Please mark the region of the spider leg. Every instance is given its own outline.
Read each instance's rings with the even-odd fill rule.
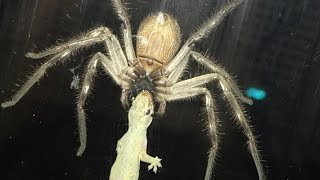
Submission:
[[[208,158],[207,168],[206,169],[205,180],[211,180],[212,173],[214,168],[215,160],[217,153],[218,148],[218,144],[219,138],[218,140],[217,124],[218,119],[215,114],[214,109],[215,111],[215,103],[213,99],[211,94],[208,89],[199,87],[195,87],[191,88],[177,88],[173,89],[169,92],[173,93],[167,97],[167,100],[170,101],[188,98],[199,95],[204,95],[205,97],[205,107],[207,112],[208,122],[208,134],[210,138],[212,147],[209,151]]]
[[[26,54],[26,57],[30,58],[37,59],[56,54],[61,53],[65,54],[63,55],[64,59],[67,55],[69,55],[76,50],[82,48],[92,45],[96,43],[104,41],[106,45],[107,46],[112,60],[114,64],[115,70],[117,74],[121,74],[123,70],[127,68],[128,64],[125,56],[121,48],[121,46],[118,40],[114,34],[112,34],[110,30],[106,27],[101,27],[87,33],[82,37],[80,38],[52,48],[46,51],[41,52],[37,53],[30,53],[30,52]]]
[[[225,6],[219,11],[214,15],[206,22],[192,35],[191,36],[182,47],[170,63],[163,68],[162,73],[166,75],[171,73],[178,65],[188,53],[194,45],[194,43],[199,41],[202,39],[220,24],[221,21],[236,7],[244,0],[233,0],[233,1]]]
[[[249,124],[246,119],[236,98],[232,92],[229,83],[224,76],[218,73],[211,73],[213,74],[208,74],[181,81],[175,84],[170,87],[164,88],[159,87],[159,91],[163,92],[167,91],[167,100],[169,101],[191,97],[199,94],[210,93],[207,89],[198,87],[214,80],[218,80],[225,96],[230,101],[231,105],[235,112],[240,124],[244,130],[244,132],[248,139],[248,147],[251,154],[255,163],[258,174],[260,180],[264,180],[265,177],[261,160],[255,139]],[[209,180],[211,176],[211,171],[214,164],[214,160],[209,155],[209,158],[206,175],[206,180]],[[214,156],[215,158],[215,153]]]
[[[178,90],[182,90],[186,88],[191,88],[198,87],[214,80],[218,78],[219,74],[215,73],[210,73],[212,74],[207,74],[191,78],[191,79],[184,80],[177,83],[171,86],[170,89],[173,90],[177,91]]]
[[[187,65],[190,54],[190,49],[186,49],[188,50],[185,50],[182,56],[179,56],[179,63],[175,64],[173,71],[167,74],[165,74],[164,68],[161,68],[150,73],[149,76],[150,78],[155,80],[154,83],[160,86],[170,86],[177,82],[182,75]],[[163,78],[161,77],[166,77],[168,74],[168,78]]]
[[[128,111],[130,106],[129,101],[129,91],[128,91],[124,89],[123,89],[121,94],[121,98],[120,100],[123,108],[127,111]]]
[[[84,109],[84,107],[87,97],[89,94],[92,87],[92,83],[94,76],[95,72],[96,74],[97,63],[100,62],[104,68],[104,69],[116,82],[118,84],[125,88],[129,85],[129,83],[126,79],[122,79],[117,76],[114,71],[114,67],[111,61],[103,54],[99,52],[93,56],[93,57],[88,64],[85,74],[81,90],[78,99],[77,107],[79,132],[80,146],[77,152],[77,156],[81,156],[83,153],[86,147],[87,138],[86,123],[86,115]]]
[[[17,93],[13,95],[11,100],[3,103],[1,105],[2,108],[6,108],[14,105],[22,98],[33,85],[43,76],[48,68],[55,65],[59,60],[65,56],[65,53],[58,53],[58,54],[54,56],[48,61],[41,65],[40,67],[27,81],[18,91]]]
[[[166,102],[164,98],[158,93],[154,93],[154,97],[155,101],[159,103],[157,108],[153,115],[153,117],[160,117],[165,113],[166,107]]]
[[[86,120],[86,115],[84,109],[85,102],[90,91],[94,75],[96,72],[96,68],[98,61],[98,60],[97,56],[94,56],[90,61],[87,67],[87,72],[86,70],[85,75],[80,93],[78,99],[77,105],[78,123],[79,132],[80,146],[77,152],[77,156],[81,156],[86,148],[87,138]]]
[[[189,57],[189,54],[188,54],[184,57],[183,58],[179,64],[177,64],[177,66],[169,76],[167,81],[167,85],[169,86],[175,84],[179,79],[182,75],[187,65]]]
[[[201,54],[194,51],[191,51],[190,53],[191,55],[198,63],[203,65],[208,68],[213,72],[215,72],[219,74],[227,81],[230,86],[232,90],[240,99],[242,101],[250,105],[254,104],[253,103],[251,99],[245,97],[238,87],[237,86],[233,79],[231,75],[224,70],[224,69],[207,58]]]
[[[74,50],[92,45],[96,43],[101,42],[109,38],[110,38],[111,34],[112,34],[108,28],[104,27],[100,27],[89,32],[76,39],[72,40],[71,41],[54,47],[42,52],[36,53],[32,53],[30,52],[26,54],[26,57],[34,59],[39,59],[47,56],[54,55],[59,53],[64,52],[65,56],[70,55],[68,54],[74,51]]]
[[[265,180],[266,176],[265,178],[263,167],[261,161],[261,160],[257,146],[256,141],[251,129],[252,129],[249,124],[245,117],[243,112],[236,98],[232,92],[232,89],[226,79],[220,76],[219,78],[219,82],[224,94],[229,101],[231,106],[233,109],[240,125],[243,129],[244,134],[247,136],[248,140],[248,148],[252,156],[258,173],[259,179],[260,180]]]
[[[1,106],[3,108],[9,107],[15,105],[28,91],[45,73],[49,67],[55,66],[57,62],[63,62],[69,54],[73,52],[77,49],[83,47],[91,45],[96,42],[105,41],[109,51],[112,62],[112,66],[114,70],[113,73],[113,77],[119,85],[119,81],[116,75],[120,75],[129,68],[119,42],[115,36],[110,32],[108,28],[104,27],[101,27],[90,32],[86,34],[83,38],[58,46],[46,51],[35,54],[33,53],[27,53],[26,56],[33,58],[41,58],[46,56],[53,55],[53,57],[39,67],[37,71],[33,74],[15,95],[13,95],[12,100],[2,103]]]
[[[117,14],[122,22],[123,22],[123,30],[122,28],[123,33],[123,37],[125,48],[126,53],[129,65],[133,65],[137,63],[137,61],[134,49],[133,47],[132,38],[131,26],[128,15],[127,14],[125,8],[122,3],[121,0],[112,0],[113,4]]]
[[[128,63],[126,58],[124,54],[120,44],[116,36],[112,35],[110,36],[110,40],[106,40],[106,43],[110,54],[110,58],[114,65],[115,73],[118,75],[123,74],[128,68]]]

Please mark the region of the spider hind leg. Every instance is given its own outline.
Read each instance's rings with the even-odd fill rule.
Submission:
[[[208,154],[208,159],[206,171],[205,176],[205,180],[211,180],[212,175],[215,163],[215,161],[218,149],[219,140],[217,127],[218,119],[215,112],[215,104],[214,99],[213,99],[211,94],[208,89],[200,87],[195,87],[189,88],[183,87],[180,87],[176,88],[172,88],[171,94],[172,95],[168,96],[168,101],[170,101],[189,98],[192,97],[199,95],[203,95],[205,98],[204,103],[205,101],[205,107],[207,114],[208,126],[208,135],[210,139],[211,145],[211,147]]]

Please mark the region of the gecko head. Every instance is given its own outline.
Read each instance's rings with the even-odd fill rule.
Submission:
[[[152,95],[147,91],[144,90],[138,94],[133,101],[132,105],[129,111],[129,127],[130,125],[137,126],[142,126],[147,127],[151,124],[152,118],[152,116],[154,112],[154,105]]]

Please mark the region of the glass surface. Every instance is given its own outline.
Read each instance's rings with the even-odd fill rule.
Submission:
[[[206,54],[214,59],[230,73],[235,76],[239,85],[244,92],[251,87],[258,91],[247,96],[258,96],[252,106],[245,105],[260,148],[268,179],[311,179],[319,176],[320,164],[320,105],[320,40],[320,0],[248,0],[237,8],[205,39],[196,45],[195,49]],[[111,167],[116,157],[116,143],[127,130],[127,115],[120,102],[121,89],[100,69],[95,79],[95,86],[86,105],[87,114],[88,140],[87,149],[82,157],[76,157],[76,151],[79,145],[76,119],[77,77],[81,78],[86,64],[95,52],[105,52],[102,43],[79,51],[63,63],[51,68],[46,74],[15,106],[0,110],[0,180],[29,179],[108,179]],[[38,52],[78,36],[83,33],[100,26],[107,26],[121,39],[120,24],[109,0],[15,0],[5,0],[0,2],[0,102],[8,100],[26,79],[46,59],[36,60],[24,58],[26,52]],[[147,165],[142,163],[140,171],[140,179],[169,180],[174,179],[199,180],[204,178],[209,146],[209,140],[205,130],[206,119],[201,96],[188,101],[169,102],[164,117],[154,120],[149,128],[148,139],[148,151],[150,155],[161,157],[163,166],[157,174],[147,171]],[[236,122],[229,104],[218,87],[218,83],[214,82],[207,86],[213,93],[217,103],[217,111],[220,122],[219,131],[220,141],[214,174],[215,180],[230,179],[256,180],[258,178],[254,163],[246,146],[246,139]],[[172,0],[164,2],[157,0],[126,0],[134,36],[141,21],[150,13],[159,11],[163,6],[165,11],[176,17],[183,33],[182,42],[186,40],[200,25],[225,4],[226,0]],[[185,74],[185,78],[207,73],[190,59],[190,66]],[[265,92],[265,97],[261,99],[261,93]]]

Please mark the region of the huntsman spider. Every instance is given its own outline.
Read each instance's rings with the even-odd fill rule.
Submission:
[[[264,180],[265,178],[263,167],[253,132],[238,101],[239,100],[250,105],[253,101],[245,97],[239,89],[231,76],[222,68],[211,60],[200,53],[193,50],[196,42],[201,42],[209,33],[213,31],[226,16],[242,2],[242,0],[234,0],[230,3],[226,4],[223,8],[210,18],[181,45],[181,37],[180,28],[174,17],[164,12],[160,12],[151,14],[142,21],[138,29],[136,47],[135,51],[133,46],[131,27],[125,8],[120,0],[112,0],[116,14],[122,22],[123,47],[116,36],[106,27],[100,27],[86,33],[75,39],[42,52],[36,53],[27,53],[26,57],[34,59],[49,57],[47,61],[41,65],[37,71],[33,74],[10,100],[1,104],[2,109],[15,105],[45,73],[47,69],[52,67],[67,60],[70,55],[85,47],[91,46],[97,43],[103,43],[108,53],[107,55],[100,52],[95,53],[89,62],[83,80],[77,104],[78,123],[80,140],[80,146],[77,152],[77,156],[81,156],[85,150],[87,141],[86,118],[84,107],[87,97],[92,87],[93,78],[99,65],[122,89],[121,101],[124,108],[129,108],[134,97],[144,90],[152,93],[153,101],[157,104],[156,115],[161,115],[165,112],[166,102],[175,101],[200,95],[205,98],[205,109],[207,114],[208,128],[208,132],[210,139],[211,147],[208,154],[208,159],[205,177],[205,180],[210,180],[212,175],[219,143],[217,128],[217,117],[214,110],[216,106],[210,91],[204,85],[215,80],[222,90],[224,97],[228,100],[238,122],[248,140],[248,148],[253,158],[258,174],[260,180]],[[209,73],[183,80],[180,79],[188,63],[190,58],[205,67],[211,72]]]

